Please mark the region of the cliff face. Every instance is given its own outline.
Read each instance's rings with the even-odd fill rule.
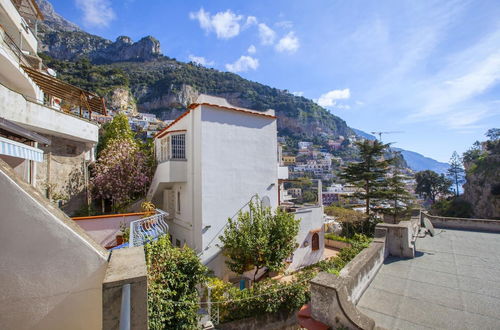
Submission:
[[[67,20],[54,11],[54,9],[51,3],[45,0],[37,0],[37,3],[40,9],[44,16],[44,20],[43,25],[46,31],[64,31],[68,32],[75,31],[81,31],[79,27],[75,24]]]
[[[485,149],[481,155],[475,159],[465,163],[466,175],[466,182],[464,185],[464,191],[463,198],[472,205],[475,218],[489,218],[500,219],[500,141],[488,142],[484,144]]]
[[[54,11],[52,4],[46,0],[36,0],[45,18],[41,24],[39,29],[40,33],[39,36],[42,42],[40,50],[54,58],[62,60],[74,60],[85,56],[95,63],[107,63],[125,61],[146,61],[151,60],[161,55],[160,42],[150,35],[134,43],[131,38],[124,36],[118,37],[115,42],[84,32],[75,24],[67,20]]]
[[[75,60],[82,57],[87,57],[94,63],[98,64],[127,61],[146,61],[154,59],[161,55],[160,45],[159,41],[150,36],[145,37],[137,42],[133,42],[130,37],[122,36],[118,37],[115,42],[93,35],[80,31],[49,31],[41,34],[42,44],[41,50],[54,58],[62,60]]]

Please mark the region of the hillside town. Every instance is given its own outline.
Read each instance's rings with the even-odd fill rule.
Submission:
[[[58,14],[47,0],[0,0],[0,283],[0,329],[371,329],[494,329],[500,327],[499,259],[500,255],[500,128],[488,128],[484,140],[473,143],[463,154],[454,152],[443,174],[428,168],[417,169],[405,151],[386,141],[386,136],[400,131],[364,133],[346,126],[345,122],[305,97],[259,84],[262,95],[269,90],[278,103],[250,102],[257,92],[251,92],[243,102],[234,92],[234,78],[250,90],[254,83],[227,73],[215,77],[226,80],[226,91],[209,78],[216,70],[162,56],[158,41],[150,36],[135,42],[123,35],[114,42],[88,33]],[[154,74],[170,72],[182,71],[173,83],[164,76],[148,86]],[[87,52],[85,59],[67,54],[79,44],[78,53]],[[206,87],[193,84],[196,75],[209,80]],[[292,117],[298,108],[309,121]],[[152,97],[159,89],[166,93],[159,100]],[[143,86],[126,85],[135,79]]]

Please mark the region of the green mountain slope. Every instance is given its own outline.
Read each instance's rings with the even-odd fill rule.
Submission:
[[[306,98],[295,96],[287,91],[278,89],[245,79],[235,74],[211,69],[192,63],[186,63],[161,55],[159,42],[152,37],[146,37],[135,43],[129,37],[120,36],[115,42],[71,28],[74,24],[65,20],[55,12],[47,0],[37,0],[45,11],[46,20],[40,29],[40,37],[46,64],[57,71],[60,79],[105,96],[109,94],[113,88],[122,87],[129,88],[136,100],[138,110],[142,112],[152,112],[164,119],[172,119],[201,93],[224,97],[234,105],[260,110],[274,109],[278,117],[278,129],[280,134],[295,139],[321,140],[354,134],[345,121]]]

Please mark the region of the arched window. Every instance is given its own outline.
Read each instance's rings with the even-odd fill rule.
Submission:
[[[319,237],[318,233],[314,233],[312,236],[312,242],[311,247],[313,251],[318,250],[319,250]]]

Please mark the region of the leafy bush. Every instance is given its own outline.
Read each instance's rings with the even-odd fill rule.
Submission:
[[[369,218],[363,221],[357,222],[342,222],[342,236],[351,238],[358,234],[367,235],[365,236],[373,237],[374,235],[375,227],[381,220],[373,216],[370,216]]]
[[[439,216],[448,217],[470,218],[472,215],[472,205],[468,202],[459,197],[452,197],[454,198],[443,199],[433,204],[431,210],[431,214]]]
[[[326,233],[325,235],[325,239],[333,240],[343,242],[349,243],[351,241],[348,238],[341,236],[336,235],[332,233]]]
[[[273,212],[270,208],[263,207],[260,203],[249,202],[250,212],[240,212],[236,219],[229,218],[224,233],[220,238],[224,246],[224,253],[229,259],[225,262],[231,270],[236,273],[241,274],[245,271],[255,267],[254,280],[258,270],[265,267],[272,271],[280,271],[285,265],[285,259],[292,254],[296,247],[296,239],[299,229],[300,219],[295,219],[293,213],[288,213],[278,208]]]
[[[205,281],[208,270],[200,261],[195,252],[188,247],[174,248],[171,244],[168,236],[162,236],[158,240],[148,243],[145,247],[146,259],[148,271],[148,323],[149,329],[192,329],[197,327],[198,295],[196,286]]]
[[[310,270],[298,274],[296,278],[289,282],[282,282],[272,279],[266,279],[256,283],[250,288],[240,290],[229,283],[216,278],[211,278],[209,282],[212,289],[211,300],[214,304],[212,308],[212,313],[219,313],[220,323],[257,316],[268,313],[288,312],[290,313],[295,311],[310,300],[309,281],[316,275],[315,271]]]
[[[342,268],[359,254],[364,248],[368,247],[372,239],[364,234],[355,233],[351,239],[348,239],[348,242],[351,243],[351,247],[342,248],[337,256],[326,260],[323,260],[313,265],[304,268],[304,270],[317,269],[333,274],[339,275],[338,274]]]

